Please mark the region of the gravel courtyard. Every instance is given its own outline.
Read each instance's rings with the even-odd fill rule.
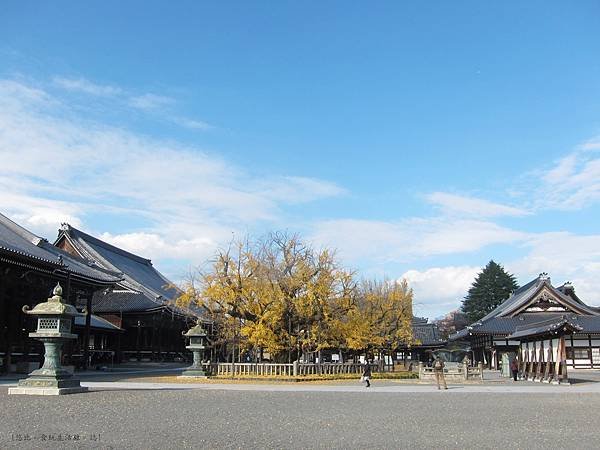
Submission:
[[[479,393],[436,392],[408,393],[367,391],[353,392],[302,392],[178,389],[152,390],[97,390],[86,394],[58,397],[8,396],[6,387],[0,387],[0,449],[45,448],[164,449],[193,448],[508,448],[598,448],[600,444],[600,393]]]

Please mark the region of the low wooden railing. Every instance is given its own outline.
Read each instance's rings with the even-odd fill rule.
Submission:
[[[303,363],[295,362],[293,363],[204,363],[206,369],[209,369],[211,374],[218,376],[228,376],[232,377],[249,376],[262,376],[271,377],[276,376],[293,377],[315,375],[361,374],[364,370],[364,364],[356,363]],[[393,365],[383,365],[372,363],[371,368],[372,373],[381,372],[391,372],[395,369]]]
[[[461,363],[454,365],[447,365],[444,369],[444,374],[446,381],[453,382],[476,381],[483,381],[483,366],[481,362],[476,366],[469,366]],[[433,367],[428,367],[419,362],[419,379],[422,381],[428,381],[432,382],[435,381],[435,373]]]
[[[293,364],[261,363],[211,363],[211,374],[218,376],[230,376],[234,377],[239,376],[293,376]]]

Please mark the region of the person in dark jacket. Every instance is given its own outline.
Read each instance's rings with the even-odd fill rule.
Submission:
[[[363,381],[367,382],[366,383],[366,387],[368,388],[370,387],[370,383],[371,371],[370,363],[367,361],[365,364],[362,376]]]
[[[514,382],[515,381],[517,381],[518,376],[519,366],[517,358],[516,357],[511,361],[510,366],[510,367],[512,374]]]

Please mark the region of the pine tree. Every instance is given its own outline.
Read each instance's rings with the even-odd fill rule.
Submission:
[[[503,267],[492,260],[490,261],[477,276],[462,303],[462,310],[466,315],[470,322],[474,322],[485,316],[510,296],[512,292],[519,288],[514,275],[505,271]]]

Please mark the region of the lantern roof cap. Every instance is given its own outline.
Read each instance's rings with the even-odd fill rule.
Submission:
[[[206,336],[207,334],[205,329],[204,329],[201,321],[198,321],[196,325],[187,331],[184,335],[184,336],[191,337]]]
[[[26,314],[33,315],[58,315],[67,317],[84,315],[86,314],[78,312],[76,308],[70,304],[64,303],[62,295],[63,290],[59,282],[53,291],[53,296],[46,300],[48,301],[37,304],[31,311],[26,304],[23,308],[23,310]]]

